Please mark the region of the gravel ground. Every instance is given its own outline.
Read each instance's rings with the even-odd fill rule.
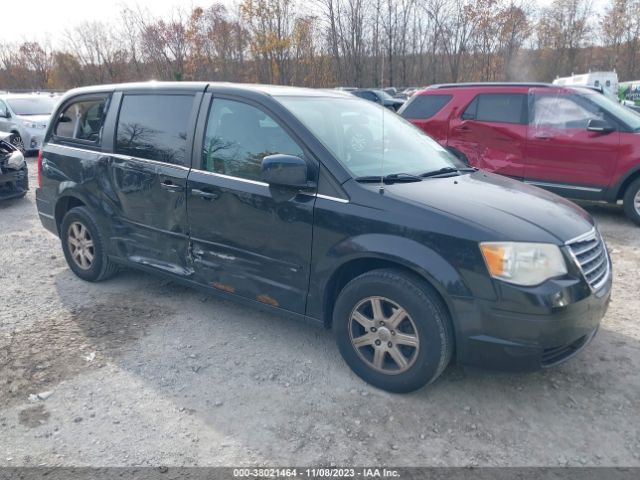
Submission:
[[[613,301],[596,340],[575,359],[551,370],[527,375],[499,374],[450,366],[438,382],[414,394],[395,395],[376,390],[359,380],[342,361],[329,331],[209,297],[144,273],[126,271],[105,283],[91,284],[77,279],[67,267],[57,238],[41,228],[32,190],[25,199],[0,203],[0,466],[44,465],[87,466],[293,465],[502,466],[545,465],[640,466],[640,298],[639,294],[640,231],[617,208],[588,207],[597,220],[612,251],[615,275]],[[29,158],[33,184],[35,163]]]

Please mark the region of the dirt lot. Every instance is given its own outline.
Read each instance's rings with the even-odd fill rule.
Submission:
[[[612,252],[615,274],[613,301],[598,336],[586,351],[562,366],[536,374],[510,375],[449,367],[441,379],[428,388],[409,395],[391,395],[363,384],[343,363],[328,331],[218,300],[149,275],[127,270],[106,283],[90,284],[77,279],[67,268],[57,239],[40,226],[32,190],[25,199],[0,203],[0,466],[39,465],[109,466],[114,465],[372,465],[416,466],[505,465],[640,465],[640,231],[615,208],[591,207]],[[43,400],[29,396],[45,392]],[[29,159],[32,176],[36,166]]]

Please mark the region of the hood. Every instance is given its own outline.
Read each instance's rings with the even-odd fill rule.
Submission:
[[[24,121],[47,125],[50,118],[50,115],[17,115],[18,118]]]
[[[412,183],[398,183],[385,186],[385,191],[397,199],[439,210],[479,225],[493,232],[494,238],[487,238],[484,240],[509,241],[550,242],[563,243],[593,229],[594,223],[590,215],[581,208],[568,200],[546,191],[505,177],[479,171],[471,174],[442,178],[434,178]]]

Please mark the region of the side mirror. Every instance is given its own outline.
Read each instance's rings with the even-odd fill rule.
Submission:
[[[69,116],[63,115],[62,114],[59,118],[59,122],[62,123],[70,123],[72,120]]]
[[[295,188],[305,188],[309,187],[308,179],[308,169],[307,164],[303,159],[292,155],[276,154],[264,157],[261,163],[261,179],[270,185],[277,186]]]
[[[598,119],[590,119],[587,125],[587,130],[592,132],[596,132],[605,134],[610,133],[615,131],[614,127],[604,120]]]

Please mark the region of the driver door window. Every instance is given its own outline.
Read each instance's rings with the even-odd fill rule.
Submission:
[[[261,110],[243,102],[223,99],[215,99],[210,110],[204,142],[201,167],[204,170],[250,180],[259,180],[262,159],[266,156],[276,154],[288,154],[304,158],[303,151],[273,118]]]
[[[578,103],[575,99],[570,96],[536,95],[533,110],[531,117],[531,125],[537,127],[547,127],[563,129],[585,129],[591,119],[603,119],[603,115]]]

